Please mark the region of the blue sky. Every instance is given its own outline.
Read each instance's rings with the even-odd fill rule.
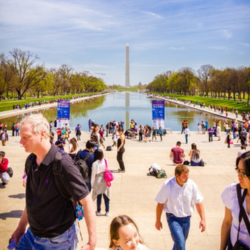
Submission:
[[[7,55],[14,48],[19,48],[23,50],[28,50],[40,57],[38,64],[44,64],[46,68],[58,67],[62,64],[70,65],[76,71],[89,71],[92,75],[102,78],[106,84],[125,84],[125,52],[126,44],[129,43],[130,49],[130,84],[147,84],[153,80],[156,75],[171,70],[177,71],[183,67],[190,67],[197,71],[203,64],[210,64],[216,68],[250,66],[250,0],[244,0],[151,0],[66,0],[62,1],[56,0],[0,0],[0,53]]]

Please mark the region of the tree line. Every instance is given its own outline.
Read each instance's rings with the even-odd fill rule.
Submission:
[[[11,93],[19,99],[22,99],[27,92],[32,96],[36,95],[39,97],[41,93],[48,95],[60,95],[77,94],[89,92],[99,92],[105,90],[107,87],[102,79],[89,75],[87,71],[80,72],[76,72],[69,66],[63,63],[58,69],[54,68],[47,69],[42,65],[36,64],[36,60],[40,58],[28,51],[23,51],[19,49],[14,49],[8,53],[11,55],[8,57],[3,54],[0,54],[0,100],[2,96],[9,97]]]
[[[158,92],[175,94],[188,95],[194,95],[198,94],[201,96],[208,96],[222,98],[233,98],[234,100],[243,98],[244,100],[247,93],[248,97],[248,103],[250,96],[250,67],[230,68],[220,69],[216,69],[210,65],[202,65],[197,72],[190,68],[183,68],[176,72],[168,71],[162,74],[157,75],[152,82],[147,85],[147,89],[152,92]]]

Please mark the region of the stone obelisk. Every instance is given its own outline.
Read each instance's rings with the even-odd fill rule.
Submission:
[[[125,74],[125,87],[128,88],[130,87],[130,79],[129,64],[129,45],[127,42],[126,49],[126,59]]]

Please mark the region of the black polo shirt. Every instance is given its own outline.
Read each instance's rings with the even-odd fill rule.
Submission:
[[[60,235],[70,228],[75,220],[75,213],[71,201],[64,198],[61,194],[56,184],[53,172],[53,164],[56,153],[58,150],[56,146],[52,144],[51,148],[42,162],[38,167],[36,163],[36,156],[32,153],[27,159],[26,164],[29,159],[32,159],[31,167],[28,175],[26,189],[26,204],[29,224],[32,232],[35,236],[40,237],[51,238]],[[62,156],[61,164],[62,168],[62,174],[64,181],[65,187],[72,198],[79,201],[88,195],[88,189],[79,170],[74,164],[71,158],[68,154]]]

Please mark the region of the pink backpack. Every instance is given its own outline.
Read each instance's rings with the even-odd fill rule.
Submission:
[[[114,179],[114,177],[112,173],[108,168],[107,164],[107,160],[105,159],[104,158],[105,164],[106,168],[105,166],[104,178],[107,186],[110,187],[111,185],[111,181],[115,180]]]

